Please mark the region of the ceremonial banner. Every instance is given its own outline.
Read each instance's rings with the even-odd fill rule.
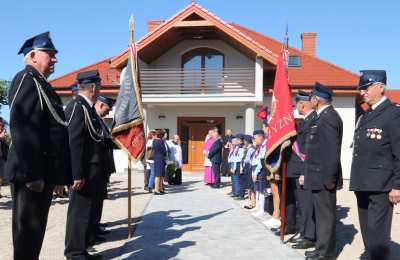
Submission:
[[[296,135],[294,115],[292,105],[292,100],[288,82],[284,60],[284,52],[279,56],[278,60],[274,84],[270,118],[268,122],[268,134],[266,148],[265,165],[271,173],[276,173],[279,169],[281,163],[282,151],[291,144],[290,138]]]
[[[136,47],[133,41],[131,39],[129,49],[129,57],[127,66],[121,74],[121,81],[120,90],[117,98],[112,133],[114,140],[120,148],[126,151],[132,159],[139,159],[142,155],[145,147],[144,122],[144,117],[141,97],[141,93],[138,75],[138,68]]]

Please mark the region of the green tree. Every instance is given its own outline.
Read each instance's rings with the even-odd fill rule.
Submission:
[[[8,86],[10,82],[6,80],[0,80],[0,110],[3,105],[7,105],[7,94]]]

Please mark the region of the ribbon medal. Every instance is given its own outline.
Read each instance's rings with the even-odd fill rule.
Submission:
[[[369,128],[371,129],[367,129],[367,133],[366,136],[371,139],[375,139],[380,140],[382,139],[382,131],[383,133],[382,129],[374,128]]]

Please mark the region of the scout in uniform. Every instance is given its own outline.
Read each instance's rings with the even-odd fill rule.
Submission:
[[[317,116],[312,124],[306,139],[305,150],[305,166],[304,187],[312,192],[312,200],[314,208],[316,227],[316,250],[306,252],[306,259],[335,259],[336,255],[335,251],[336,245],[336,190],[342,188],[342,172],[340,159],[343,128],[342,120],[337,112],[331,104],[332,96],[332,90],[326,86],[316,83],[312,91],[311,97],[311,101],[313,108],[316,112]]]
[[[244,153],[243,144],[242,144],[244,135],[240,134],[235,135],[232,140],[233,146],[232,150],[229,155],[228,160],[229,165],[232,178],[232,197],[239,200],[243,200],[244,198],[244,191],[242,187],[240,179],[241,171],[241,164],[243,157]]]
[[[266,179],[267,173],[263,165],[263,161],[265,156],[266,151],[265,146],[266,142],[265,138],[265,134],[263,130],[254,130],[253,135],[256,145],[255,150],[252,156],[251,161],[252,173],[252,177],[254,184],[254,188],[256,200],[256,205],[252,211],[254,211],[253,216],[257,217],[261,217],[265,215],[265,192],[267,187],[267,183]]]
[[[244,154],[242,162],[243,180],[243,188],[244,190],[248,190],[249,198],[249,202],[247,202],[242,206],[247,209],[251,209],[255,207],[255,203],[254,184],[252,178],[251,163],[251,159],[253,154],[255,150],[253,144],[253,137],[250,135],[245,135],[244,140]]]
[[[95,111],[94,106],[100,87],[101,80],[98,71],[80,72],[77,76],[78,93],[75,98],[68,104],[65,112],[67,117],[70,122],[68,129],[69,133],[69,144],[71,152],[71,162],[72,168],[73,184],[70,190],[70,201],[67,216],[65,247],[65,255],[68,260],[79,259],[98,259],[99,256],[89,255],[86,249],[89,242],[89,235],[94,233],[91,218],[98,198],[99,190],[103,191],[102,185],[106,177],[105,164],[107,155],[105,152],[101,123]]]
[[[301,91],[295,96],[296,108],[300,115],[303,116],[303,120],[299,124],[297,128],[297,135],[294,140],[293,147],[287,163],[287,196],[286,209],[287,231],[293,231],[298,225],[299,229],[300,237],[292,247],[296,249],[307,249],[313,247],[315,244],[315,223],[313,219],[313,206],[311,194],[311,191],[304,189],[304,176],[305,144],[307,135],[311,128],[313,121],[317,115],[313,109],[310,100],[310,94]],[[300,217],[297,219],[297,212],[300,211]],[[296,220],[300,220],[299,224]]]
[[[382,70],[366,70],[361,72],[359,87],[361,97],[371,108],[360,117],[357,123],[354,135],[352,168],[351,173],[350,190],[355,192],[357,200],[359,220],[365,249],[370,259],[375,260],[382,260],[389,259],[389,249],[391,225],[393,212],[393,205],[400,202],[400,107],[391,103],[384,95],[386,80],[386,72]]]
[[[71,180],[70,156],[68,144],[68,138],[67,123],[64,115],[62,101],[46,79],[54,72],[54,66],[57,61],[56,56],[57,51],[51,40],[48,32],[28,39],[21,48],[18,54],[23,54],[26,66],[23,70],[17,73],[11,83],[8,96],[10,107],[10,130],[12,142],[9,152],[5,172],[6,179],[11,183],[13,203],[12,210],[12,226],[14,253],[14,260],[38,260],[46,228],[48,214],[51,203],[54,187],[62,189],[64,187],[55,185],[68,185]]]

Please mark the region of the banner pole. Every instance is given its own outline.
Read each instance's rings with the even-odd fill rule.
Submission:
[[[131,238],[132,236],[132,226],[131,209],[131,192],[132,194],[131,189],[132,184],[131,181],[131,158],[128,154],[128,238]]]
[[[280,208],[281,216],[280,236],[281,243],[282,242],[284,241],[284,237],[286,222],[286,185],[287,187],[286,178],[286,162],[284,158],[282,158],[281,171],[282,184],[281,203],[281,210]]]

